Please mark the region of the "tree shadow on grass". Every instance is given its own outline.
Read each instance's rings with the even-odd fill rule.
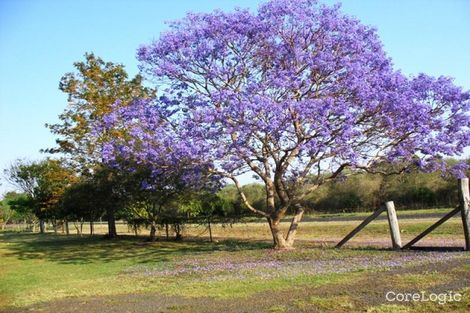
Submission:
[[[146,242],[144,237],[128,236],[121,236],[115,240],[106,239],[102,236],[88,236],[44,234],[22,233],[5,232],[0,234],[0,243],[6,243],[4,250],[0,255],[12,257],[22,260],[39,259],[65,264],[88,264],[97,262],[102,263],[112,262],[120,260],[131,260],[135,263],[149,263],[171,261],[177,256],[220,251],[256,250],[270,248],[270,244],[262,242],[234,241],[223,241],[216,243],[212,243],[193,240],[186,241],[168,241]]]

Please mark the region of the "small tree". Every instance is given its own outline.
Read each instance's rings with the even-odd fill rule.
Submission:
[[[183,175],[183,170],[178,170],[164,171],[157,174],[149,168],[145,168],[141,165],[135,165],[132,170],[127,176],[127,180],[125,186],[127,196],[127,211],[130,211],[131,215],[135,221],[139,221],[150,227],[149,241],[156,241],[157,229],[162,216],[176,216],[180,203],[185,200],[186,195],[192,192],[190,187],[186,185],[182,179]],[[123,171],[129,170],[121,167]]]
[[[68,220],[80,221],[84,221],[88,220],[90,224],[90,235],[94,235],[94,222],[104,214],[108,195],[101,192],[101,188],[96,183],[96,182],[88,178],[85,178],[81,181],[76,183],[69,187],[65,192],[62,199],[62,207],[64,211],[64,216],[66,216]]]
[[[6,195],[4,199],[4,203],[6,202],[10,207],[10,209],[14,211],[14,216],[13,214],[12,220],[18,223],[18,222],[22,221],[30,225],[31,231],[36,232],[37,217],[34,213],[34,203],[30,197],[26,193],[21,193],[11,192]]]
[[[195,195],[195,200],[192,205],[193,205],[192,209],[195,216],[200,218],[200,222],[207,225],[211,243],[213,240],[212,225],[214,218],[218,218],[223,221],[225,218],[229,217],[234,218],[233,203],[221,196],[216,193],[212,192],[202,192]]]
[[[68,167],[61,160],[47,159],[39,162],[27,162],[18,160],[6,171],[7,177],[11,183],[27,194],[29,204],[33,209],[34,213],[40,220],[40,230],[43,234],[45,230],[44,225],[45,220],[52,219],[55,229],[57,218],[62,218],[62,212],[60,206],[60,202],[65,191],[65,189],[76,181],[77,177],[72,169]]]
[[[23,193],[11,192],[7,192],[4,196],[0,203],[0,218],[1,228],[3,231],[8,223],[22,223],[26,228],[27,224],[34,233],[37,220],[34,214],[34,207],[32,202],[27,195]]]
[[[0,202],[0,217],[1,229],[4,230],[6,226],[11,220],[15,218],[15,215],[17,215],[17,213],[11,206],[11,201],[17,199],[19,195],[17,193],[13,192],[9,192],[4,195],[2,200]]]

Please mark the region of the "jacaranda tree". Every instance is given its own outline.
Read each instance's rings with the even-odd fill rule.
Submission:
[[[446,165],[439,160],[445,155],[459,155],[470,142],[469,117],[470,93],[454,86],[451,79],[445,77],[435,78],[422,74],[415,77],[407,77],[394,69],[375,30],[352,17],[342,14],[338,6],[324,6],[310,0],[273,0],[261,5],[257,13],[239,9],[229,13],[217,11],[211,13],[191,14],[176,22],[154,42],[139,47],[138,54],[142,72],[159,85],[162,96],[151,104],[173,113],[166,117],[168,127],[161,129],[158,123],[134,123],[132,133],[149,136],[139,144],[140,157],[151,158],[163,150],[169,153],[168,158],[179,159],[179,153],[211,165],[210,171],[234,181],[246,208],[268,219],[275,248],[291,248],[303,211],[300,201],[305,195],[325,182],[342,177],[349,169],[385,174],[404,171],[409,164],[418,164],[421,169],[433,171]],[[247,200],[237,176],[250,171],[262,181],[266,190],[266,210],[257,209]],[[140,111],[129,115],[127,120],[152,119],[161,116],[161,110],[146,111],[140,107]],[[159,137],[164,129],[178,129],[178,139],[161,146]],[[281,231],[280,221],[290,211],[295,215],[286,234]],[[135,149],[134,144],[120,148],[126,152]],[[462,168],[457,166],[454,170],[457,174]]]

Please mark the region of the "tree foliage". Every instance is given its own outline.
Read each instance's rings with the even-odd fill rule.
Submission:
[[[235,184],[245,207],[269,220],[276,249],[291,247],[303,212],[302,199],[311,191],[352,171],[360,170],[372,173],[401,173],[413,164],[424,170],[433,171],[446,165],[439,161],[445,155],[461,154],[470,141],[468,116],[470,94],[453,85],[451,80],[445,77],[435,78],[422,74],[410,78],[393,69],[391,61],[386,55],[375,30],[342,13],[338,6],[321,6],[310,0],[274,0],[264,3],[254,15],[247,10],[193,14],[171,24],[171,28],[151,44],[141,46],[138,53],[142,71],[163,87],[163,96],[152,101],[135,102],[121,118],[131,127],[132,137],[104,151],[105,159],[112,160],[114,154],[135,154],[143,159],[170,152],[174,160],[190,157],[200,165],[202,161],[212,173],[231,179]],[[237,176],[250,171],[260,179],[265,187],[265,208],[259,209],[247,200]],[[286,236],[278,226],[289,209],[296,215]],[[169,129],[178,131],[169,144],[161,144],[169,141],[164,133]],[[455,174],[461,175],[463,166],[453,167]],[[112,125],[116,118],[112,112],[107,118]]]
[[[27,195],[27,199],[28,205],[24,206],[31,209],[36,216],[41,219],[61,216],[61,205],[62,197],[67,187],[68,187],[77,181],[77,177],[74,171],[65,165],[62,160],[48,159],[38,162],[29,162],[18,160],[6,171],[9,181],[16,186]]]
[[[154,95],[154,90],[142,86],[142,78],[139,74],[129,80],[123,65],[105,61],[91,53],[85,53],[85,61],[74,63],[77,73],[66,73],[60,81],[59,89],[68,95],[68,107],[59,116],[60,122],[56,124],[49,124],[45,125],[58,137],[56,141],[59,147],[47,149],[50,153],[61,152],[67,155],[82,169],[89,169],[101,163],[101,158],[99,154],[99,143],[106,138],[106,133],[93,133],[93,123],[112,111],[112,107],[119,98],[120,105],[125,106],[135,98],[144,98]]]

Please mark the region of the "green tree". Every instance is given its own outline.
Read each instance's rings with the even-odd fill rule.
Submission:
[[[62,200],[62,207],[64,211],[64,216],[69,220],[73,220],[75,225],[80,225],[80,227],[76,226],[77,231],[81,236],[82,230],[81,225],[83,225],[83,221],[87,220],[90,224],[90,235],[94,235],[94,221],[101,217],[104,213],[107,200],[107,195],[102,192],[102,186],[99,186],[99,181],[87,177],[72,185],[65,190]],[[67,234],[69,233],[68,224],[66,226]]]
[[[142,166],[136,166],[133,172],[127,171],[122,180],[127,198],[127,209],[131,211],[134,220],[140,220],[146,225],[150,227],[150,232],[149,241],[155,241],[157,229],[163,216],[175,222],[175,229],[178,235],[178,225],[179,215],[185,207],[185,205],[193,199],[191,197],[194,191],[191,187],[186,185],[182,179],[183,171],[168,172],[167,175],[162,175],[158,177],[154,177],[151,170]]]
[[[60,207],[60,202],[64,193],[66,188],[73,184],[78,179],[74,172],[71,168],[66,166],[62,160],[48,159],[38,162],[27,162],[19,160],[14,163],[6,172],[8,180],[15,185],[22,191],[26,193],[28,198],[27,205],[40,220],[40,228],[41,232],[45,232],[44,225],[45,220],[52,219],[55,228],[56,225],[56,219],[61,217],[62,213]]]
[[[226,202],[230,204],[230,205],[226,207],[227,215],[235,216],[239,216],[242,212],[246,213],[246,208],[239,196],[239,192],[234,184],[228,184],[217,193],[218,197],[222,198]],[[261,210],[266,208],[266,203],[265,198],[266,192],[264,186],[260,184],[256,183],[252,183],[245,185],[241,188],[246,197],[250,202],[255,209]],[[250,211],[247,212],[250,214]]]
[[[6,226],[14,217],[16,212],[13,209],[10,204],[9,201],[16,198],[17,194],[17,193],[13,192],[9,192],[5,194],[3,198],[0,202],[0,217],[1,229],[4,230]]]
[[[31,226],[31,230],[35,231],[37,220],[36,216],[34,215],[32,202],[25,193],[11,192],[7,192],[4,196],[2,201],[0,201],[0,218],[3,222],[2,229],[3,229],[9,221],[14,223],[18,223],[22,222]]]

